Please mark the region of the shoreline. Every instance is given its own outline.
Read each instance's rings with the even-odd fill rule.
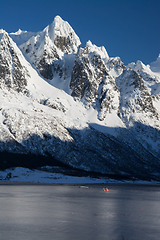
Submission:
[[[135,182],[117,182],[95,183],[51,183],[47,182],[49,183],[43,182],[27,182],[5,181],[0,181],[0,186],[7,185],[36,185],[34,186],[39,185],[44,185],[42,186],[46,185],[51,186],[51,185],[56,186],[64,185],[69,186],[91,186],[95,185],[100,186],[100,185],[104,186],[105,185],[109,186],[116,185],[140,185],[138,186],[142,185],[144,186],[145,185],[150,186],[154,185],[155,186],[160,186],[160,182],[142,182],[144,181],[138,182],[139,181]]]
[[[124,176],[124,179],[121,175],[121,179],[114,178],[107,176],[109,177],[100,177],[84,176],[70,175],[60,172],[61,173],[57,172],[50,171],[50,169],[48,166],[47,170],[49,171],[39,170],[37,169],[33,170],[20,167],[19,167],[12,169],[8,169],[5,171],[0,171],[0,185],[90,185],[103,185],[120,184],[148,184],[146,185],[160,184],[160,181],[159,181],[155,179],[154,180],[148,179],[139,179],[134,177],[133,179],[129,178],[127,180]]]

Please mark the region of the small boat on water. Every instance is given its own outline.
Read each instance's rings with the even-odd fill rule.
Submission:
[[[103,188],[104,193],[105,192],[109,192],[109,189],[107,188]]]

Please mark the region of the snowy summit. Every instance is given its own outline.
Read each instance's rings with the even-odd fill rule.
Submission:
[[[90,174],[119,179],[129,179],[160,180],[160,56],[156,61],[147,66],[140,61],[125,66],[119,57],[110,57],[105,48],[96,46],[89,40],[83,48],[79,38],[71,26],[59,16],[56,16],[53,22],[43,30],[36,33],[19,30],[15,33],[10,34],[0,29],[0,157],[0,171],[12,167],[21,167],[36,168],[48,165],[52,167],[58,166],[60,168],[80,171],[81,174]]]

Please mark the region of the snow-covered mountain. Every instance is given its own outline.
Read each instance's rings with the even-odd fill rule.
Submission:
[[[104,47],[98,47],[89,40],[83,48],[78,36],[67,22],[56,16],[52,24],[48,26],[42,31],[35,33],[19,30],[15,33],[8,34],[5,30],[0,30],[0,157],[0,169],[19,166],[32,167],[62,165],[89,172],[103,174],[115,178],[160,179],[160,73],[159,56],[155,63],[146,66],[140,61],[125,66],[119,57],[109,57]]]

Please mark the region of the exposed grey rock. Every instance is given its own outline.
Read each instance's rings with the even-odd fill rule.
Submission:
[[[119,102],[118,104],[119,92],[117,86],[116,86],[114,77],[110,74],[108,69],[100,54],[100,53],[95,52],[95,50],[87,46],[83,49],[81,48],[77,57],[74,64],[72,73],[71,78],[70,87],[72,91],[71,95],[76,99],[80,101],[81,100],[85,104],[87,108],[92,106],[98,109],[99,113],[99,120],[104,120],[107,112],[113,109],[116,111],[118,108]]]
[[[25,67],[23,67],[15,50],[14,44],[6,32],[3,32],[2,35],[0,42],[0,87],[3,88],[4,86],[8,88],[8,89],[12,89],[18,92],[26,92],[27,81],[27,77],[29,77],[29,73]]]

